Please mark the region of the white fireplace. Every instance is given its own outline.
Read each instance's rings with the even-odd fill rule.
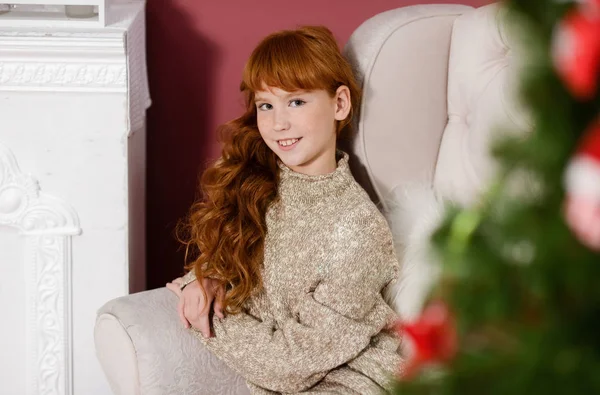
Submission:
[[[144,3],[139,2],[114,4],[113,15],[117,22],[104,27],[93,27],[44,24],[21,26],[5,17],[11,13],[0,14],[0,307],[3,313],[0,327],[1,371],[0,394],[102,395],[111,393],[95,356],[93,333],[96,310],[108,300],[143,289],[145,281],[145,111],[149,104],[145,59]]]

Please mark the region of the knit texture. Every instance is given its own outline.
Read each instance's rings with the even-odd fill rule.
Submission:
[[[347,153],[339,151],[336,171],[325,175],[311,176],[295,172],[280,162],[281,175],[277,198],[266,214],[267,231],[262,272],[264,289],[248,300],[242,313],[213,319],[214,337],[205,340],[197,330],[193,330],[206,346],[233,369],[245,378],[252,394],[380,394],[391,385],[391,378],[400,366],[399,340],[390,327],[398,315],[384,302],[382,290],[397,278],[399,268],[388,223],[350,173]]]

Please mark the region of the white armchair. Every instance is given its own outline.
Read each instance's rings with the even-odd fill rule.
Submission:
[[[495,169],[487,151],[493,123],[518,121],[511,79],[511,54],[499,7],[493,5],[477,9],[458,5],[420,5],[388,11],[369,19],[354,32],[345,49],[346,54],[354,64],[364,91],[357,134],[348,148],[351,152],[351,163],[355,176],[389,215],[405,215],[393,208],[408,204],[406,199],[413,189],[425,185],[430,187],[431,194],[466,204],[472,203]],[[162,288],[114,299],[99,309],[95,332],[97,355],[115,394],[125,395],[206,394],[248,394],[245,382],[214,356],[179,322],[176,311],[177,298],[166,289]],[[421,202],[413,207],[411,229],[403,229],[396,242],[401,261],[407,265],[390,302],[406,318],[417,312],[434,271],[414,254],[406,261],[412,238],[405,235],[417,231],[420,211],[431,209]]]

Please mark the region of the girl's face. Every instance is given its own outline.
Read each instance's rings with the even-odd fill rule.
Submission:
[[[351,107],[349,89],[345,86],[340,86],[332,98],[326,90],[301,91],[289,92],[277,88],[264,86],[264,90],[256,92],[255,97],[258,128],[263,139],[269,147],[287,167],[297,172],[312,175],[326,174],[335,170],[337,164],[335,159],[336,141],[336,121],[341,121],[347,117]]]

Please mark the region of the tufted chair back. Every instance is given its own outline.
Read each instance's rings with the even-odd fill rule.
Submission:
[[[519,108],[516,92],[517,61],[513,29],[507,29],[506,10],[496,3],[476,9],[461,5],[418,5],[384,12],[366,21],[354,32],[345,49],[346,56],[353,62],[364,92],[357,131],[351,142],[351,164],[354,175],[387,214],[398,241],[397,248],[403,267],[400,281],[391,298],[396,300],[396,308],[402,316],[415,315],[436,273],[429,262],[415,262],[429,259],[423,254],[409,253],[418,243],[422,244],[434,226],[424,226],[422,221],[431,221],[431,205],[426,202],[442,198],[466,207],[476,202],[495,172],[496,166],[489,152],[490,144],[502,128],[510,130],[525,130],[529,127]],[[424,185],[436,199],[423,194]]]
[[[395,187],[419,183],[429,183],[439,195],[465,205],[474,201],[494,172],[495,165],[489,154],[489,145],[497,130],[496,125],[525,130],[525,120],[519,115],[514,82],[515,70],[505,12],[497,3],[476,9],[460,5],[422,5],[397,9],[379,14],[363,23],[353,34],[344,51],[353,62],[362,84],[363,96],[357,135],[353,137],[352,148],[355,173],[374,198],[386,209]]]

